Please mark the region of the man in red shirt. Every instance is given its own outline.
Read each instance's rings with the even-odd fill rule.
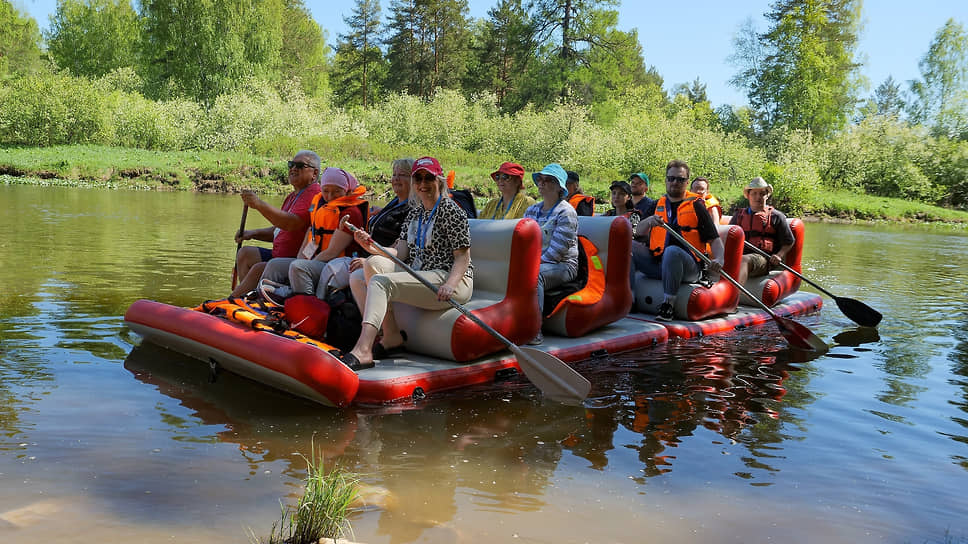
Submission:
[[[262,200],[251,190],[242,191],[241,198],[248,207],[259,211],[273,226],[259,229],[247,230],[236,234],[236,242],[253,239],[272,243],[272,249],[256,246],[245,246],[238,252],[236,260],[236,269],[241,280],[236,288],[232,292],[232,296],[239,296],[255,289],[267,261],[275,257],[295,257],[306,235],[310,222],[309,208],[314,196],[320,193],[320,186],[316,182],[320,173],[320,157],[312,151],[300,150],[288,163],[288,181],[294,189],[286,198],[280,209]]]

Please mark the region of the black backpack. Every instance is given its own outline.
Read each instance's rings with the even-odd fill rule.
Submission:
[[[331,307],[327,325],[326,336],[326,342],[344,352],[350,351],[354,346],[359,338],[362,328],[362,315],[352,296],[349,287],[331,292],[324,301]]]

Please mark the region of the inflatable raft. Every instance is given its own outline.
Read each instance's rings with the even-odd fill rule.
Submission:
[[[194,310],[141,299],[130,306],[124,317],[128,327],[148,341],[258,382],[328,406],[343,407],[353,403],[385,403],[426,394],[500,380],[521,370],[512,355],[496,340],[455,309],[429,311],[395,303],[394,310],[408,336],[406,353],[380,361],[372,368],[355,372],[339,361],[337,348],[274,325],[263,309],[237,299],[204,303]],[[635,299],[628,279],[631,229],[625,217],[579,217],[579,229],[588,270],[586,286],[565,297],[545,316],[540,316],[535,298],[541,230],[533,220],[501,221],[471,220],[475,274],[475,296],[465,307],[514,343],[524,343],[542,329],[546,336],[540,348],[569,363],[648,347],[674,336],[686,337],[725,332],[761,324],[771,320],[764,311],[737,306],[738,294],[723,287],[683,286],[700,294],[690,297],[681,314],[715,316],[694,322],[685,319],[658,324],[649,313],[629,313]],[[818,295],[793,293],[773,307],[777,314],[785,317],[818,311],[822,302]],[[742,230],[723,226],[719,231],[731,248],[742,247]]]

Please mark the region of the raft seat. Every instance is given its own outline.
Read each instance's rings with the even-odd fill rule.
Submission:
[[[676,319],[695,321],[709,317],[735,312],[739,302],[739,290],[724,277],[720,277],[709,289],[698,283],[683,283],[678,290],[674,312]],[[664,298],[661,280],[649,279],[639,272],[635,272],[633,279],[636,311],[655,315]],[[723,272],[735,278],[741,264],[745,236],[740,226],[718,225],[718,230],[725,247]]]
[[[587,259],[590,276],[598,274],[598,286],[590,279],[584,290],[563,299],[544,321],[543,331],[561,336],[577,337],[625,317],[631,308],[634,300],[629,281],[629,271],[631,264],[632,227],[626,217],[578,216],[578,234],[593,245],[593,254]],[[600,285],[603,275],[604,285]]]
[[[767,306],[772,307],[797,291],[801,283],[801,279],[788,270],[782,269],[772,270],[764,276],[748,279],[744,286],[748,290],[763,301]],[[795,243],[784,259],[784,264],[798,272],[802,272],[801,265],[804,236],[804,223],[798,218],[787,218],[795,239]],[[749,299],[745,294],[741,294],[740,303],[749,306],[756,306],[755,302]]]
[[[471,235],[471,257],[474,270],[474,289],[472,298],[465,306],[488,325],[514,343],[523,344],[535,337],[540,329],[541,319],[536,295],[541,246],[541,230],[534,220],[473,220],[469,220]],[[397,321],[407,335],[406,350],[462,363],[505,349],[502,343],[454,308],[442,310],[427,310],[396,302],[392,304]]]

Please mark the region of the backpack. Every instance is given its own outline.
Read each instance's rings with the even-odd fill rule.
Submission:
[[[326,342],[344,352],[350,351],[358,340],[362,330],[362,315],[352,296],[349,287],[331,292],[323,303],[327,305],[329,309],[328,321],[325,331]]]
[[[312,295],[299,294],[286,299],[284,305],[285,320],[289,323],[291,328],[309,337],[319,339],[323,338],[327,330],[331,311],[330,304]]]

